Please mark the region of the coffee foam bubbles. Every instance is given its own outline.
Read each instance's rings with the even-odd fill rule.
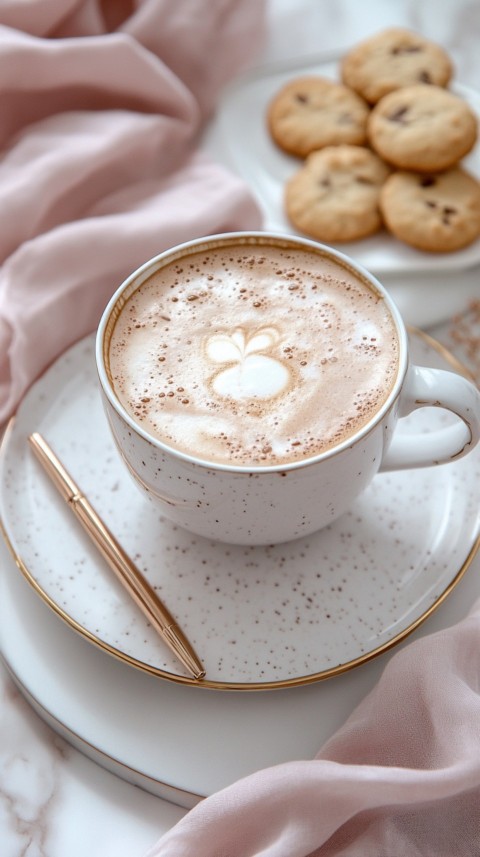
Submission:
[[[289,248],[240,246],[199,252],[154,273],[128,300],[115,326],[110,346],[110,368],[115,390],[126,409],[150,433],[178,449],[204,459],[242,465],[283,464],[319,454],[351,436],[368,421],[385,400],[395,380],[398,363],[398,342],[394,323],[382,299],[351,272],[325,257]]]

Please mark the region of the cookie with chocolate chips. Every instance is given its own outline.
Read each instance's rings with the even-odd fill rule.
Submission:
[[[344,83],[356,91],[369,102],[374,104],[391,91],[418,83],[431,84],[442,87],[446,86],[451,78],[453,70],[448,54],[439,46],[418,34],[402,28],[390,28],[367,39],[351,49],[345,56],[341,64],[341,76]]]
[[[363,144],[366,139],[366,129],[369,107],[361,97],[343,85],[321,77],[312,76],[299,78],[288,82],[275,96],[269,106],[267,118],[268,128],[273,139],[280,148],[289,153],[303,158],[313,151],[330,145],[347,144]]]
[[[329,242],[341,242],[354,240],[373,234],[381,228],[382,221],[379,209],[380,190],[390,171],[386,164],[369,149],[358,146],[343,145],[328,147],[310,154],[302,167],[288,182],[285,189],[285,210],[290,221],[300,232],[319,240]]]
[[[450,92],[439,87],[420,84],[395,91],[381,99],[371,112],[368,123],[368,135],[371,145],[380,156],[393,165],[401,169],[417,171],[442,171],[451,167],[472,149],[477,139],[477,118],[467,102]]]
[[[387,179],[380,193],[380,206],[387,227],[397,238],[419,249],[434,252],[452,252],[470,244],[480,236],[480,183],[463,169],[456,167],[443,173],[430,175],[405,172],[395,172]]]

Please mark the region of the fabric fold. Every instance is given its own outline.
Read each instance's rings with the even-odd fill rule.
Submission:
[[[249,190],[235,175],[198,153],[198,140],[226,82],[252,59],[261,44],[264,28],[264,2],[222,0],[210,5],[197,0],[185,4],[164,0],[118,3],[112,0],[25,0],[24,4],[5,2],[0,10],[0,94],[3,106],[0,148],[0,421],[9,418],[29,385],[65,348],[96,327],[102,310],[114,290],[133,269],[169,246],[213,232],[261,228],[262,216]]]
[[[64,222],[25,242],[7,259],[0,272],[0,356],[0,392],[2,403],[0,416],[8,417],[31,381],[71,344],[95,329],[108,299],[127,275],[141,264],[169,247],[204,235],[260,226],[259,210],[244,189],[243,182],[196,153],[176,172],[156,181],[149,179],[120,188],[96,202],[82,219]]]
[[[256,773],[209,797],[193,809],[147,853],[146,857],[182,857],[193,854],[197,857],[343,857],[469,857],[477,853],[480,840],[480,698],[480,601],[468,616],[456,626],[418,640],[396,653],[387,665],[377,685],[312,761],[289,762]]]

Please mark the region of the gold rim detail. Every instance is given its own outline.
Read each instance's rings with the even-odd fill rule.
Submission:
[[[480,547],[480,532],[476,537],[465,560],[446,588],[426,610],[404,629],[383,644],[360,656],[331,668],[315,673],[277,681],[259,682],[234,682],[211,680],[206,676],[200,683],[189,677],[167,671],[138,660],[124,653],[98,638],[69,615],[41,588],[33,575],[15,549],[4,522],[0,516],[0,531],[18,568],[35,591],[52,610],[75,631],[105,652],[130,665],[144,672],[176,683],[204,689],[238,691],[262,691],[305,686],[340,675],[368,662],[389,651],[409,636],[425,622],[447,598],[465,574]],[[474,376],[445,346],[423,331],[408,325],[408,332],[421,340],[440,355],[453,369],[471,380]],[[0,464],[3,458],[7,444],[15,419],[14,414],[8,423],[0,445]]]

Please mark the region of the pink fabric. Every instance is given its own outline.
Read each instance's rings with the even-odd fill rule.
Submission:
[[[375,689],[367,696],[336,735],[325,744],[315,760],[285,763],[252,775],[208,798],[191,811],[149,851],[147,857],[312,857],[473,857],[480,852],[480,601],[467,618],[454,627],[411,643],[391,659]]]
[[[2,106],[0,180],[0,422],[10,415],[31,381],[70,344],[94,329],[111,293],[134,268],[163,249],[203,234],[261,227],[261,214],[246,187],[233,175],[198,153],[198,136],[213,111],[225,82],[253,57],[262,42],[265,14],[261,0],[217,0],[213,2],[164,0],[3,0],[0,6],[0,99]]]

